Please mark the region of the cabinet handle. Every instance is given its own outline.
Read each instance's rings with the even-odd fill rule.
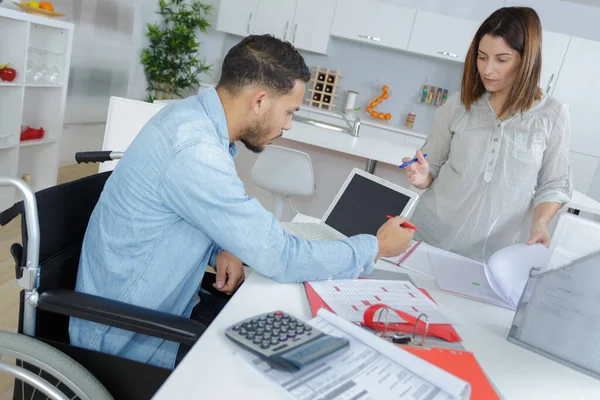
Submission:
[[[249,16],[247,26],[247,34],[250,34],[251,22],[253,14],[254,13],[250,13]]]
[[[380,38],[366,35],[358,35],[359,37],[375,41],[379,42],[380,40]]]
[[[287,38],[287,32],[289,25],[289,21],[287,21],[285,25],[283,39],[285,42]]]
[[[546,93],[550,93],[549,92],[552,87],[553,80],[554,76],[554,74],[552,74],[550,78],[546,89]]]
[[[442,51],[438,51],[437,53],[442,55],[451,57],[456,58],[458,58],[458,54],[449,52]]]
[[[292,38],[292,43],[295,44],[296,34],[297,32],[298,24],[295,24]]]

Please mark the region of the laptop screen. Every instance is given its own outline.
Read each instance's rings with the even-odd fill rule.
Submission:
[[[371,234],[376,235],[377,231],[387,220],[386,215],[400,215],[411,198],[406,195],[360,175],[355,174],[324,223],[349,237],[358,234]]]

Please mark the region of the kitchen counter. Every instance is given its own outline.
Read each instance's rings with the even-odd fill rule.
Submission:
[[[425,141],[424,135],[418,133],[408,132],[404,129],[392,127],[386,128],[378,127],[376,123],[365,120],[360,129],[358,138],[348,133],[335,131],[330,129],[318,127],[298,121],[293,121],[291,130],[283,132],[283,138],[297,142],[359,157],[366,159],[366,171],[373,173],[377,162],[381,162],[395,166],[402,164],[402,158],[414,156],[417,149],[421,148]],[[600,215],[600,203],[582,193],[574,191],[571,201],[568,206],[571,212],[581,211]],[[310,110],[303,106],[297,113],[298,116],[308,118],[330,124],[334,124],[341,127],[345,127],[345,121],[334,114],[318,110]]]

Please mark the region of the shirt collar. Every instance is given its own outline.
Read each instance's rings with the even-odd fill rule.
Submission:
[[[198,94],[198,99],[204,106],[208,117],[213,124],[218,134],[220,143],[229,150],[229,152],[232,157],[236,157],[238,153],[235,143],[229,143],[229,136],[227,122],[224,108],[215,88],[207,88]]]

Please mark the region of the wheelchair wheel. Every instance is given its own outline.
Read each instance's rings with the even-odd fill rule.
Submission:
[[[98,380],[73,359],[51,346],[28,336],[6,332],[0,332],[0,372],[13,376],[15,380],[13,399],[51,399],[112,400],[113,398]]]

